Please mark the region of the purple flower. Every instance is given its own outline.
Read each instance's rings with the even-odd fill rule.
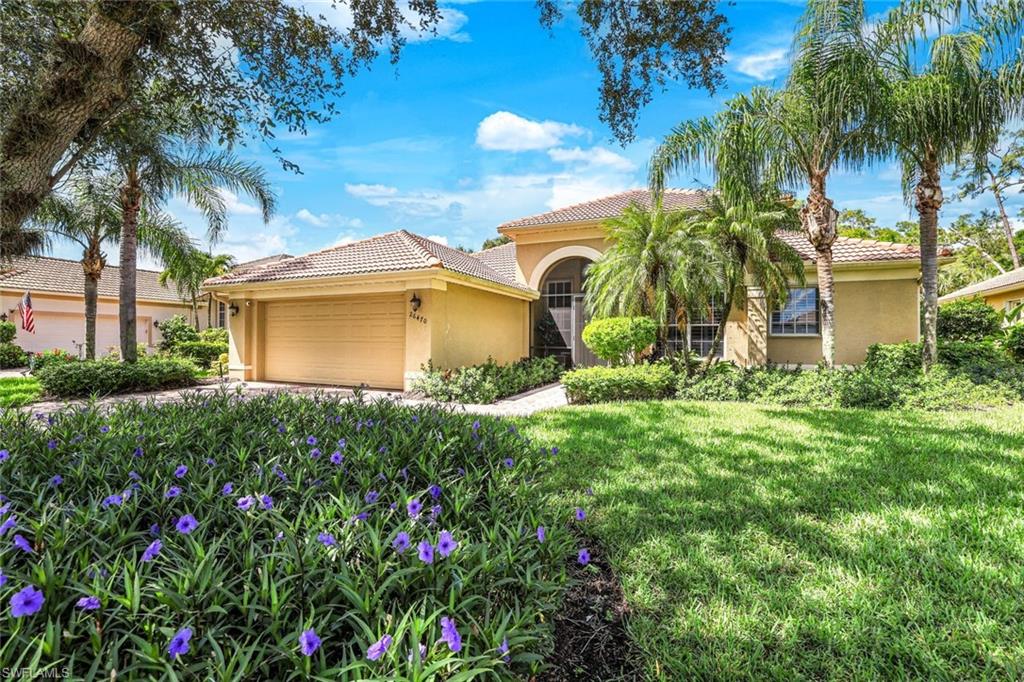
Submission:
[[[128,473],[128,476],[131,480],[136,481],[141,481],[141,477],[139,473],[133,470]]]
[[[441,513],[442,509],[441,505],[435,505],[430,508],[431,518],[432,523]]]
[[[24,552],[29,553],[35,553],[31,545],[23,536],[19,534],[15,534],[13,537],[13,543],[16,547]]]
[[[412,518],[417,518],[422,511],[423,505],[419,500],[414,498],[407,503],[407,509],[408,515]]]
[[[376,502],[379,498],[379,494],[376,490],[371,490],[365,495],[364,500],[367,504],[372,504]]]
[[[204,460],[207,465],[212,467],[216,465],[216,461],[212,458],[208,457]]]
[[[150,526],[150,527],[149,531],[151,535],[156,536],[160,535],[160,526],[155,523]]]
[[[342,438],[337,442],[337,446],[341,449],[345,449],[347,444],[346,438]]]
[[[189,652],[190,649],[189,644],[192,634],[192,629],[187,627],[180,630],[171,640],[168,647],[168,653],[172,660],[181,655]]]
[[[121,495],[115,494],[107,497],[102,501],[101,505],[103,508],[107,508],[111,506],[119,506],[123,503],[123,499]]]
[[[583,566],[587,565],[590,561],[590,556],[589,552],[585,547],[579,550],[577,561]]]
[[[1,450],[0,451],[0,462],[6,461],[9,457],[9,452],[7,449],[3,449]]]
[[[538,526],[536,533],[537,538],[540,543],[544,543],[546,538],[546,531],[544,526]]]
[[[502,655],[502,659],[506,664],[510,662],[509,645],[507,637],[505,637],[500,645],[497,649],[498,653]]]
[[[336,451],[331,454],[330,458],[330,462],[335,465],[340,465],[344,461],[344,457],[340,451]]]
[[[47,444],[49,450],[54,450],[57,448],[58,444],[56,440],[52,439],[50,439]]]
[[[332,534],[324,532],[318,533],[318,541],[322,543],[323,545],[328,547],[336,545],[336,541],[334,536]]]
[[[284,535],[283,531],[279,531],[275,536],[275,543],[284,539]]]
[[[143,456],[144,452],[143,448],[141,446],[137,446],[134,450],[132,455],[136,458],[140,458]]]
[[[360,521],[366,521],[369,515],[369,512],[360,512],[353,517],[352,520],[353,523]]]
[[[254,500],[252,496],[245,496],[238,499],[236,503],[237,507],[243,511],[247,511],[251,508],[254,503]]]
[[[2,587],[8,580],[7,575],[6,577],[3,573],[1,569],[0,572],[0,587]]]
[[[376,642],[369,647],[366,654],[366,659],[373,661],[379,660],[388,649],[392,642],[392,635],[385,634]]]
[[[99,429],[101,433],[105,434],[109,432],[111,428],[107,425],[103,425]]]
[[[273,500],[271,496],[267,495],[261,495],[260,498],[262,505],[265,510],[271,510],[273,506]]]
[[[514,467],[514,462],[513,458],[506,458],[503,462],[505,467],[510,469]]]
[[[441,619],[441,628],[442,634],[441,639],[447,643],[451,651],[456,653],[460,651],[462,647],[462,641],[454,620],[444,616]]]
[[[312,435],[311,435],[307,437],[306,441],[307,445],[312,446],[313,446],[317,445],[318,441],[316,437]]]
[[[0,526],[0,536],[5,535],[8,530],[15,527],[16,523],[16,518],[12,513]]]
[[[280,424],[277,428],[277,431],[282,434],[286,432],[286,428],[284,424]]]
[[[551,454],[553,455],[557,455],[559,451],[559,448],[556,446],[551,448]]]
[[[310,458],[312,459],[316,459],[320,457],[322,453],[320,449],[318,448],[313,448],[310,452]]]
[[[575,510],[575,517],[577,521],[582,521],[586,519],[586,512],[581,508],[577,507]]]
[[[321,644],[321,640],[316,634],[314,629],[311,628],[302,632],[299,638],[300,648],[300,652],[305,656],[311,656]]]
[[[592,497],[594,494],[593,489],[592,487],[588,487],[585,492],[586,494],[587,495]]]
[[[83,610],[96,610],[100,608],[101,604],[99,598],[95,596],[89,596],[78,599],[76,603],[76,607]]]
[[[398,533],[392,544],[397,553],[402,554],[410,545],[410,538],[407,532],[402,531]]]
[[[180,487],[176,486],[172,486],[166,491],[165,496],[166,499],[170,499],[178,497],[182,491]]]
[[[182,478],[186,475],[188,471],[188,467],[184,465],[180,465],[175,469],[174,476],[177,478]]]
[[[440,533],[437,545],[437,551],[443,558],[447,558],[458,546],[450,532],[445,530]]]
[[[141,558],[141,562],[149,562],[156,558],[162,548],[162,543],[158,538],[148,545]]]
[[[425,661],[427,653],[427,648],[423,643],[418,644],[419,660],[421,663]],[[411,648],[408,655],[408,660],[411,664],[414,660],[414,652]]]
[[[228,482],[222,487],[221,494],[224,495],[229,495],[233,493],[233,482]]]
[[[442,488],[436,484],[432,484],[429,488],[429,493],[433,499],[437,499],[441,496],[442,492]]]
[[[176,524],[176,530],[182,534],[189,534],[199,525],[194,516],[190,514],[186,514],[179,518]]]
[[[434,559],[434,547],[428,541],[424,540],[418,544],[418,557],[423,563],[432,564]]]
[[[34,614],[40,610],[45,599],[41,591],[30,585],[13,595],[10,601],[11,613],[12,617],[20,617]]]
[[[275,464],[273,471],[278,478],[284,482],[288,482],[288,478],[284,471]]]
[[[49,484],[52,487],[57,487],[63,483],[63,478],[59,473],[50,479]]]
[[[475,420],[472,425],[472,429],[474,433],[475,432],[479,431],[480,427],[480,422],[479,420]]]

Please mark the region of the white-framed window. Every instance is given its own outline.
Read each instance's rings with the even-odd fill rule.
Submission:
[[[572,280],[554,280],[546,282],[545,297],[548,308],[570,308],[572,305]]]
[[[777,336],[786,335],[816,335],[820,333],[819,326],[818,290],[814,288],[799,288],[790,290],[787,302],[784,308],[772,312],[771,318],[770,333]]]
[[[706,357],[710,352],[713,345],[715,335],[724,313],[724,302],[716,301],[711,306],[707,314],[703,315],[688,322],[686,338],[681,334],[677,324],[670,324],[668,328],[668,345],[672,350],[677,351],[681,350],[685,347],[689,347],[690,351],[701,357]],[[718,347],[715,357],[722,358],[725,352],[725,338]]]
[[[226,328],[227,324],[227,315],[226,317],[227,308],[226,304],[222,302],[218,302],[217,315],[217,326],[221,328]]]

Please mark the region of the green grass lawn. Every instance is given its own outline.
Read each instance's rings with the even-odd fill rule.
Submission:
[[[0,407],[19,407],[38,400],[42,392],[39,383],[35,378],[29,377],[24,378],[16,377],[5,377],[0,379]]]
[[[628,626],[649,676],[669,678],[884,679],[1021,679],[1024,675],[1024,409],[980,413],[918,413],[770,408],[745,404],[665,402],[573,407],[523,419],[524,430],[541,443],[561,446],[555,481],[562,503],[581,504],[590,514],[583,527],[599,542],[618,575],[633,612]]]

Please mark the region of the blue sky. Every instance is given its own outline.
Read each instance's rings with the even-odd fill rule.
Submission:
[[[540,27],[532,1],[447,4],[438,37],[413,37],[396,69],[383,59],[370,71],[353,78],[340,102],[341,114],[329,123],[310,128],[308,136],[286,135],[278,140],[284,156],[302,166],[303,175],[285,172],[259,143],[239,150],[241,156],[260,162],[268,171],[279,196],[279,214],[265,226],[246,197],[228,197],[232,210],[229,232],[215,250],[246,260],[284,251],[295,255],[399,228],[476,248],[504,221],[643,185],[647,159],[657,140],[679,121],[714,113],[730,95],[760,84],[781,84],[786,72],[786,54],[801,4],[740,2],[725,8],[732,33],[725,73],[727,86],[714,95],[673,85],[640,113],[637,140],[622,149],[598,119],[598,73],[570,18],[552,37]],[[861,173],[835,173],[829,189],[839,208],[862,208],[884,225],[911,217],[900,193],[898,168],[884,164]],[[168,208],[199,237],[204,232],[197,214],[181,201],[173,201]],[[991,204],[986,200],[946,204],[943,223]],[[328,3],[308,3],[310,9],[342,24]],[[708,178],[678,177],[674,185],[692,186]],[[952,183],[947,183],[947,197],[955,194]]]

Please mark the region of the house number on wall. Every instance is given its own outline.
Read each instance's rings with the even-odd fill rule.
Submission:
[[[421,322],[423,324],[427,324],[427,318],[414,312],[410,312],[409,317],[414,320]]]

